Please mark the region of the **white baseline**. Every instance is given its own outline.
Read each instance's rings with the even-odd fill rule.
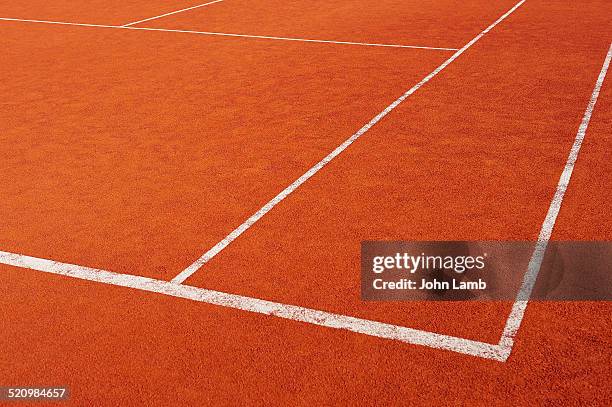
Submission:
[[[337,329],[439,349],[500,361],[504,361],[508,357],[507,349],[491,344],[393,325],[301,307],[216,291],[133,275],[121,274],[103,270],[0,251],[0,263],[34,270],[112,285],[131,288],[236,309]]]

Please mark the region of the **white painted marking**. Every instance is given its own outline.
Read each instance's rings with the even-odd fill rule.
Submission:
[[[330,40],[311,39],[287,37],[270,36],[226,33],[214,32],[208,32],[187,30],[169,29],[156,28],[136,27],[124,27],[126,28],[153,31],[171,32],[186,33],[206,35],[210,35],[259,39],[302,42],[313,43],[339,44],[342,45],[355,45],[377,47],[404,48],[417,49],[448,51],[456,51],[456,48],[436,47],[409,45],[373,43]]]
[[[137,24],[145,22],[176,14],[187,11],[192,10],[210,5],[220,2],[224,0],[216,0],[210,2],[179,10],[160,15],[141,20],[133,22],[123,25],[123,27],[128,27]]]
[[[117,286],[126,287],[205,303],[297,321],[335,329],[344,330],[376,337],[439,349],[500,361],[505,361],[507,350],[496,345],[388,324],[301,307],[215,291],[138,276],[115,273],[108,271],[0,251],[0,263],[17,267],[30,269],[52,274],[60,275]]]
[[[131,288],[252,312],[338,329],[342,329],[362,334],[466,354],[499,361],[506,361],[512,350],[515,337],[519,329],[549,241],[583,141],[612,57],[612,48],[611,44],[560,179],[542,227],[524,279],[498,345],[481,342],[367,320],[301,307],[188,286],[183,284],[118,273],[0,251],[0,263],[13,266],[113,285]],[[335,150],[342,149],[335,154],[332,159],[417,89],[430,80],[480,38],[526,1],[522,0],[429,75],[402,96],[358,132]],[[111,26],[0,18],[7,21],[20,21],[95,27],[118,28],[123,27]],[[272,200],[257,213],[265,209],[270,203],[274,204],[252,222],[255,222],[275,205]],[[222,247],[220,251],[243,232],[243,230]],[[324,159],[319,164],[321,169],[328,161]],[[292,190],[316,173],[317,169]]]
[[[565,192],[568,188],[573,170],[602,86],[608,70],[612,56],[612,44],[611,44],[599,75],[589,102],[580,125],[563,171],[560,177],[556,190],[539,234],[538,240],[530,261],[520,289],[512,308],[499,343],[502,348],[511,350],[513,346],[515,337],[520,327],[534,286],[558,215],[561,207]]]
[[[252,226],[278,204],[340,154],[395,108],[438,74],[498,24],[506,18],[526,1],[522,0],[450,57],[413,87],[407,91],[366,124],[354,134],[277,195],[214,246],[205,253],[193,263],[171,280],[175,283],[182,283]]]
[[[213,36],[231,37],[273,40],[332,44],[395,48],[418,49],[444,51],[456,51],[456,48],[434,47],[411,45],[392,44],[368,43],[344,41],[326,40],[310,39],[256,35],[228,33],[199,31],[172,29],[142,27],[109,25],[78,23],[54,21],[10,18],[0,18],[0,21],[5,21],[59,25],[119,29],[141,31],[152,31],[182,33]]]

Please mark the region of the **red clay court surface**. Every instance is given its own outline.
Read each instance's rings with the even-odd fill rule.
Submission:
[[[611,308],[608,302],[530,302],[448,302],[362,302],[360,298],[360,241],[371,240],[611,240],[612,86],[606,75],[611,56],[612,4],[608,1],[316,1],[104,1],[6,2],[0,5],[2,65],[0,124],[0,265],[2,284],[1,386],[69,386],[72,405],[335,404],[611,405]],[[570,170],[571,183],[561,182]]]

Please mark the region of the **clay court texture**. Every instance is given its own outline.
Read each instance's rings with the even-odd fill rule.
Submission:
[[[73,405],[202,405],[206,404],[355,405],[399,404],[564,405],[611,405],[612,319],[610,302],[566,301],[453,301],[363,302],[360,296],[360,242],[365,241],[473,240],[533,241],[535,250],[523,270],[521,292],[529,295],[549,240],[606,241],[612,237],[612,131],[612,86],[608,71],[612,54],[612,5],[611,1],[511,0],[378,0],[256,0],[132,0],[36,1],[0,3],[1,92],[0,127],[0,319],[0,386],[69,386]]]

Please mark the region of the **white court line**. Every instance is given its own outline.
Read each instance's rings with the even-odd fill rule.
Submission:
[[[0,251],[0,263],[43,272],[145,291],[251,312],[342,330],[413,344],[499,361],[505,361],[509,354],[508,350],[497,345],[398,326],[296,306],[184,285],[138,276],[117,273],[17,254]]]
[[[56,25],[119,29],[143,31],[172,32],[212,36],[231,37],[257,39],[316,43],[350,45],[397,48],[417,49],[443,51],[457,51],[457,48],[435,47],[412,45],[375,43],[370,43],[343,41],[311,39],[257,35],[213,32],[172,29],[142,27],[109,25],[82,23],[77,23],[56,21],[42,20],[24,19],[0,17],[0,21],[20,22]]]
[[[179,10],[160,15],[141,20],[133,22],[123,25],[123,27],[127,27],[144,22],[153,20],[172,15],[191,10],[218,3],[224,0],[216,0],[210,2]]]
[[[278,204],[345,150],[365,133],[406,99],[438,74],[498,24],[505,19],[523,4],[526,0],[522,0],[513,7],[454,54],[414,86],[407,91],[376,116],[324,158],[268,202],[256,212],[193,263],[172,279],[173,283],[182,283],[252,226]]]
[[[371,43],[344,41],[329,40],[311,39],[288,37],[269,36],[225,33],[213,32],[207,32],[186,30],[138,27],[123,27],[129,29],[155,31],[170,32],[187,33],[207,35],[225,36],[230,37],[239,37],[257,39],[262,39],[299,42],[316,43],[336,44],[345,45],[356,45],[378,47],[403,48],[448,51],[456,51],[456,48],[436,47],[409,45],[393,44]]]
[[[137,276],[120,274],[112,272],[0,251],[0,263],[97,282],[164,294],[176,297],[288,319],[389,339],[501,361],[506,361],[512,350],[514,343],[513,339],[519,329],[530,294],[536,279],[545,249],[561,206],[564,194],[569,184],[572,172],[612,57],[612,44],[611,44],[581,124],[541,230],[536,248],[529,265],[523,284],[498,345],[491,344],[372,321],[295,306],[235,295]]]
[[[511,349],[513,347],[514,339],[519,329],[541,266],[555,223],[561,207],[564,196],[570,182],[571,176],[594,109],[602,86],[608,70],[612,56],[612,44],[611,44],[596,83],[571,149],[565,166],[558,183],[557,188],[539,234],[538,241],[529,263],[523,282],[506,323],[500,342],[500,346]]]

